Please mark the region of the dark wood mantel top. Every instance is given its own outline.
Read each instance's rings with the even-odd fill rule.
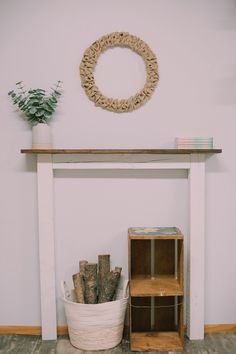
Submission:
[[[92,154],[90,155],[103,154],[141,154],[212,154],[221,153],[223,149],[21,149],[21,153],[32,154]]]

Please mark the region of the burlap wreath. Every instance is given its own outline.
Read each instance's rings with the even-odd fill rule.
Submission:
[[[106,35],[94,42],[90,47],[85,50],[80,66],[80,73],[82,86],[90,100],[92,100],[95,104],[95,105],[114,112],[128,112],[138,108],[148,100],[149,100],[157,84],[159,78],[158,71],[157,60],[155,55],[144,41],[135,36],[125,32],[115,32]],[[95,83],[94,76],[93,74],[99,55],[107,49],[114,46],[123,47],[128,47],[130,48],[142,57],[145,63],[147,76],[145,85],[142,90],[138,92],[135,96],[132,96],[127,99],[115,99],[104,96],[99,90]]]

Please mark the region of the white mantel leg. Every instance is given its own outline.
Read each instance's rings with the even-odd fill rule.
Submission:
[[[39,248],[40,270],[41,303],[41,313],[42,335],[42,340],[53,340],[57,338],[56,321],[56,304],[55,281],[55,259],[54,242],[53,191],[53,179],[52,156],[47,154],[38,154],[37,160],[38,192],[38,216],[39,238]]]
[[[196,339],[204,339],[204,288],[205,274],[204,263],[205,241],[205,157],[201,154],[195,154],[191,156],[191,160],[189,173],[190,195],[190,234],[188,252],[188,272],[187,317],[187,333],[189,338],[193,340]]]

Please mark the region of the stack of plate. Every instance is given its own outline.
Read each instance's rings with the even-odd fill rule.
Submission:
[[[179,138],[180,137],[176,138],[176,145],[177,149],[213,149],[213,137],[185,137]]]

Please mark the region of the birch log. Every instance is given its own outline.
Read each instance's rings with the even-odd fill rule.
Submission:
[[[98,255],[98,294],[99,294],[101,289],[102,289],[104,281],[107,275],[110,271],[110,255],[108,254],[106,255]]]
[[[85,272],[85,265],[89,262],[85,260],[81,260],[80,262],[79,260],[79,265],[80,273],[84,278]]]
[[[84,295],[85,299],[85,303],[90,304],[98,303],[97,302],[97,264],[95,263],[86,263],[85,266],[84,280],[85,286],[85,293]]]
[[[98,303],[102,303],[110,301],[112,301],[118,285],[120,279],[121,269],[122,268],[116,267],[116,269],[109,272],[106,277],[104,281],[103,285],[100,291],[98,302]]]
[[[72,276],[75,290],[75,294],[76,300],[78,303],[84,303],[84,281],[83,276],[79,273],[77,273]]]

